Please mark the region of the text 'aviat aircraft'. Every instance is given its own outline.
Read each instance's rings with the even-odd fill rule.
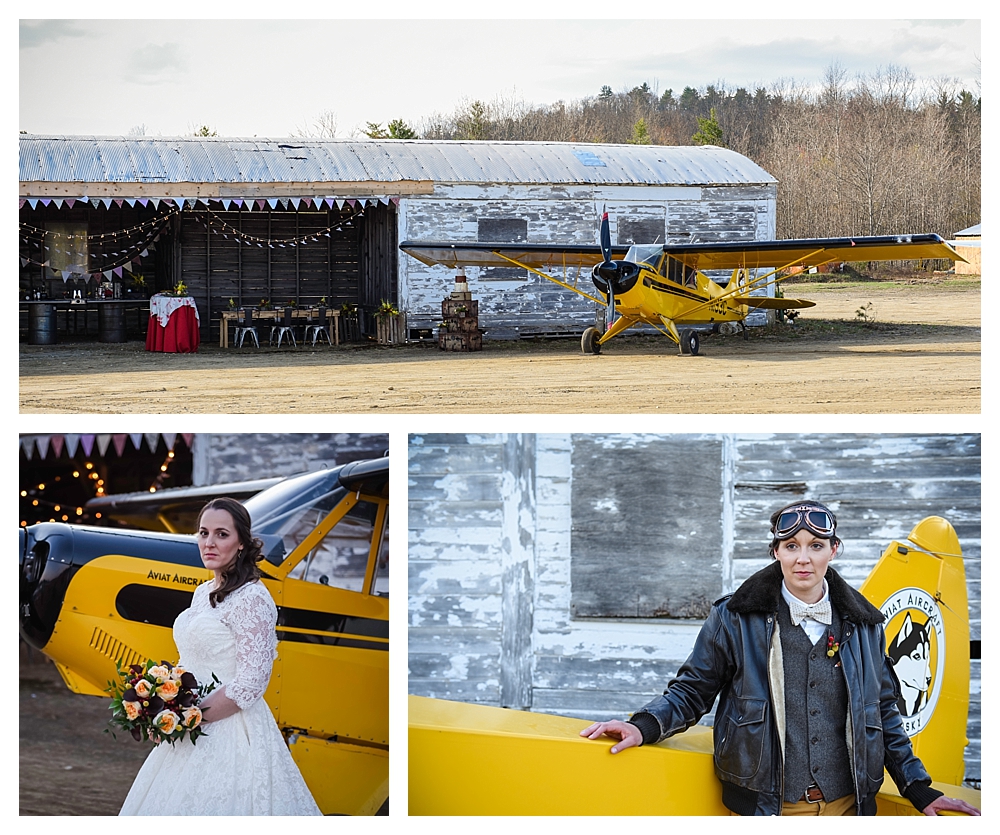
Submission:
[[[420,815],[728,815],[713,760],[713,735],[726,730],[696,725],[661,742],[611,756],[611,738],[601,745],[580,736],[585,720],[421,697],[409,696],[409,814]],[[980,791],[962,787],[970,690],[970,635],[968,598],[961,547],[953,526],[942,517],[931,516],[916,524],[906,540],[891,542],[859,590],[883,615],[888,655],[899,683],[897,705],[914,751],[929,773],[936,789],[981,809]],[[877,798],[878,815],[919,815],[886,773]],[[881,723],[875,709],[872,723]]]
[[[253,522],[253,535],[263,541],[262,581],[277,606],[277,656],[265,698],[314,799],[325,814],[377,814],[388,798],[388,498],[389,459],[385,456],[286,478],[243,500]],[[76,693],[104,696],[109,682],[117,679],[116,666],[178,660],[171,628],[176,617],[190,606],[195,587],[213,576],[202,563],[194,534],[104,528],[52,522],[20,528],[19,632],[26,642],[53,660],[68,687]],[[154,501],[121,497],[101,505],[136,525],[145,513],[144,527],[175,528],[170,516],[188,518],[215,495],[228,495],[227,484],[215,488],[186,488],[160,492]]]
[[[964,259],[937,234],[714,243],[612,246],[608,212],[604,212],[600,228],[600,246],[453,242],[402,242],[400,249],[425,264],[455,267],[520,267],[607,308],[607,329],[603,334],[591,326],[584,331],[580,345],[584,353],[599,354],[607,341],[637,325],[650,325],[677,344],[681,354],[697,355],[700,347],[699,328],[725,332],[727,325],[746,334],[745,319],[756,309],[788,310],[813,307],[814,301],[766,296],[767,289],[789,277],[790,268],[809,268],[831,263],[897,260]],[[596,296],[579,287],[580,271],[591,266]],[[725,285],[707,275],[706,271],[730,271],[730,276]],[[551,271],[563,271],[559,279]],[[570,271],[577,270],[571,284]]]

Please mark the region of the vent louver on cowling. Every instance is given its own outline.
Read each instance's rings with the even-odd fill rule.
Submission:
[[[133,664],[144,665],[147,659],[140,654],[98,627],[95,627],[90,643],[91,647],[107,657],[120,662],[122,667],[127,667]]]

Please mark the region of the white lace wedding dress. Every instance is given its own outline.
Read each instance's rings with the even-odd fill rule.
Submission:
[[[236,714],[205,725],[205,733],[193,745],[187,738],[172,745],[163,743],[155,747],[140,769],[121,810],[120,815],[321,815],[320,811],[295,764],[266,702],[262,699],[276,654],[276,608],[270,595],[259,581],[242,586],[212,609],[208,595],[215,582],[211,580],[197,587],[190,608],[178,615],[172,631],[180,654],[179,665],[193,673],[200,684],[211,682],[213,673],[223,682],[225,694],[241,708]]]

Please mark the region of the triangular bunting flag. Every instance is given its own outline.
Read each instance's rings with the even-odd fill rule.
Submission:
[[[20,445],[28,462],[32,459],[34,452],[34,441],[33,437],[28,436],[20,438]]]
[[[112,440],[115,450],[120,458],[123,454],[128,437],[126,433],[117,433],[112,435]]]
[[[62,435],[58,434],[51,436],[51,446],[53,450],[55,458],[59,458],[61,455],[63,447],[64,439]]]
[[[106,453],[112,438],[111,434],[98,434],[96,437],[98,449],[98,453],[102,458]]]
[[[82,447],[86,456],[89,457],[91,456],[95,439],[95,434],[82,434],[80,437]]]
[[[66,434],[65,437],[67,453],[70,458],[75,457],[79,444],[80,438],[80,434]]]
[[[161,433],[168,450],[173,450],[174,448],[176,437],[176,433]]]
[[[155,453],[158,445],[160,435],[157,433],[145,433],[145,437],[148,448],[150,452]]]
[[[49,443],[49,436],[36,436],[35,442],[40,456],[43,461],[47,455]]]
[[[190,450],[194,437],[194,433],[182,433],[181,436]]]

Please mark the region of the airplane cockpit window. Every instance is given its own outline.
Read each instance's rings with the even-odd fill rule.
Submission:
[[[664,274],[667,279],[678,284],[692,286],[696,286],[696,270],[688,266],[676,259],[668,256],[664,264]]]
[[[388,510],[385,515],[382,535],[372,592],[375,596],[389,597],[389,515]]]
[[[626,255],[625,260],[637,264],[642,264],[647,268],[655,272],[659,271],[660,262],[663,255],[663,246],[658,244],[654,245],[645,244],[647,245],[632,245]]]
[[[306,476],[289,479],[249,499],[244,503],[253,521],[253,532],[268,544],[278,538],[283,542],[284,548],[268,547],[265,552],[269,562],[279,565],[330,511],[343,498],[344,492],[340,487],[336,471],[318,471]]]
[[[365,578],[378,504],[361,500],[328,532],[321,542],[290,572],[289,577],[357,592],[363,591]]]

